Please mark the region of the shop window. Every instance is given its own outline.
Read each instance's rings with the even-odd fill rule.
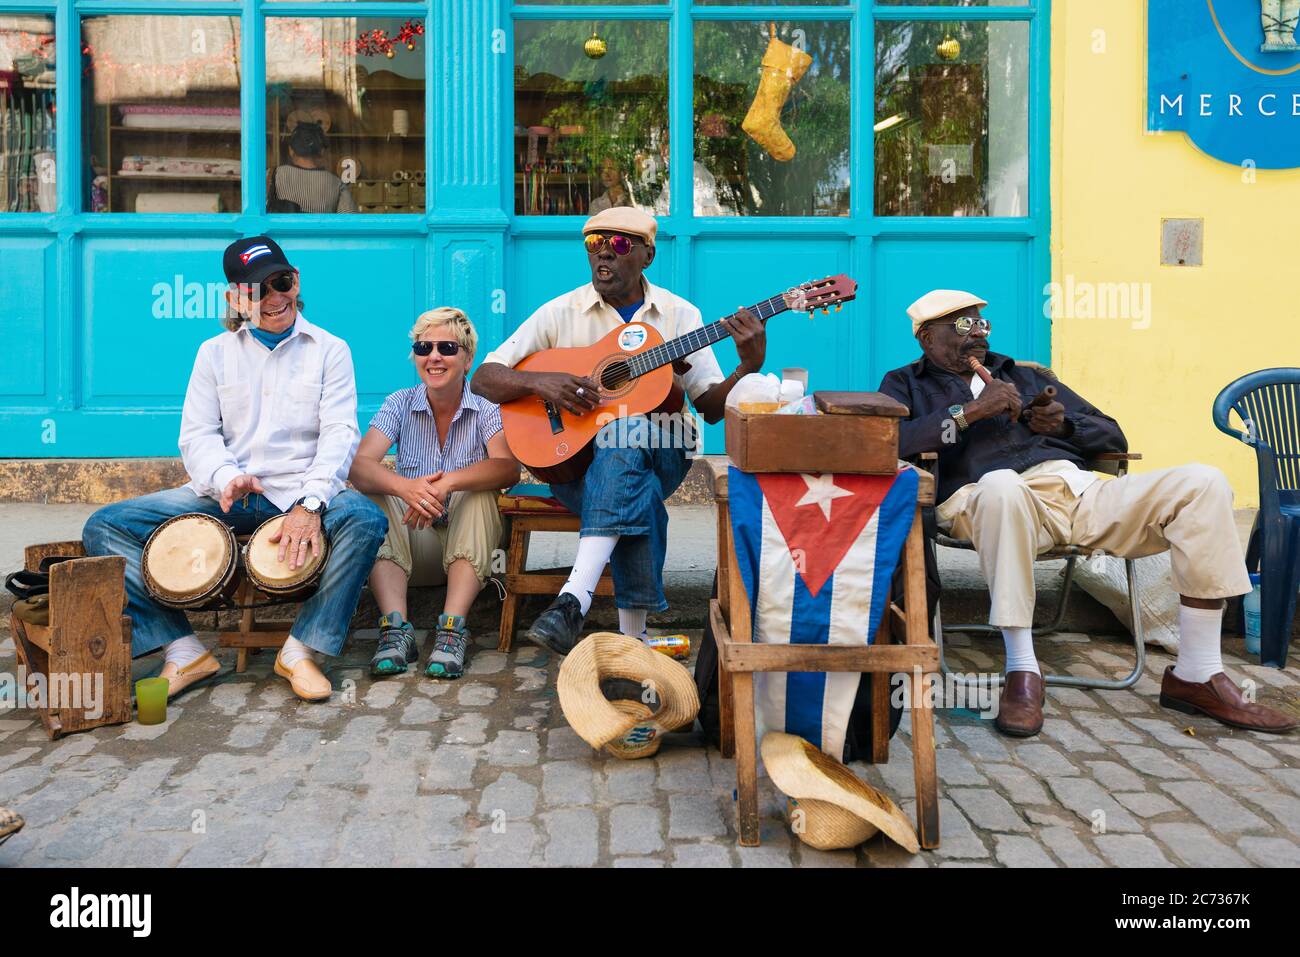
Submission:
[[[240,211],[240,28],[238,16],[184,16],[112,15],[84,19],[82,25],[83,124],[88,173],[84,208],[93,212],[208,213]]]
[[[34,14],[0,15],[0,212],[32,212],[53,213],[56,208],[55,125],[55,54],[53,18]]]
[[[1028,182],[1029,26],[1024,22],[879,22],[876,29],[875,210],[879,216],[972,216],[1021,217],[1029,215]]]
[[[602,22],[568,21],[521,21],[516,24],[514,82],[515,109],[514,150],[515,210],[521,215],[588,215],[614,205],[634,206],[649,212],[667,212],[668,30],[667,21],[618,21]]]
[[[272,18],[267,20],[267,211],[274,213],[422,213],[426,210],[425,129],[425,29],[423,19],[330,17],[326,18]]]
[[[845,21],[755,22],[697,22],[695,33],[694,134],[695,138],[694,209],[695,215],[847,216],[850,208],[850,24]]]

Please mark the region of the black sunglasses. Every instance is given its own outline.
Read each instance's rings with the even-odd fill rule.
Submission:
[[[260,292],[263,298],[268,294],[268,287],[280,293],[288,293],[293,289],[296,279],[295,273],[289,272],[283,272],[272,276],[262,282],[260,286]]]
[[[449,340],[441,340],[435,341],[421,340],[413,343],[412,349],[415,355],[425,357],[431,355],[435,347],[440,355],[444,357],[452,357],[458,354],[461,348],[460,342]]]

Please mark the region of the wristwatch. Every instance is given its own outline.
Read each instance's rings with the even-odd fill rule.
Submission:
[[[313,495],[309,495],[301,498],[294,503],[295,506],[301,505],[305,511],[311,514],[318,515],[322,513],[325,509],[325,503],[320,497]]]
[[[968,423],[965,417],[963,405],[955,404],[948,408],[949,414],[960,430],[965,431],[968,427]]]

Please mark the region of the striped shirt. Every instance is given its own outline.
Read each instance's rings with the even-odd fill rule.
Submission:
[[[396,392],[389,396],[370,422],[370,427],[378,429],[397,445],[396,470],[399,475],[409,478],[462,469],[488,458],[487,442],[503,428],[498,405],[471,393],[467,379],[463,386],[460,405],[449,427],[445,444],[439,444],[435,418],[429,405],[426,389],[423,384]]]
[[[309,169],[288,165],[280,165],[275,172],[275,191],[279,199],[293,202],[299,205],[302,213],[357,213],[358,208],[349,188],[334,173],[324,169]]]

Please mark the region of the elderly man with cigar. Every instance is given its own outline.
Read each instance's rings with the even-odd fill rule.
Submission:
[[[1180,595],[1178,660],[1162,676],[1160,704],[1184,713],[1202,713],[1231,726],[1266,732],[1286,732],[1300,725],[1294,718],[1246,700],[1224,671],[1219,648],[1224,599],[1251,590],[1234,522],[1231,487],[1217,468],[1193,464],[1108,480],[1085,469],[1085,463],[1099,453],[1127,451],[1127,442],[1118,424],[1063,384],[988,349],[989,322],[980,315],[987,302],[965,291],[935,290],[913,303],[907,311],[924,356],[885,375],[880,390],[910,407],[910,417],[901,424],[900,456],[938,453],[937,519],[941,528],[974,544],[991,591],[990,623],[1004,634],[1007,662],[996,727],[1010,736],[1035,736],[1043,725],[1044,684],[1034,651],[1031,628],[1035,598],[1033,559],[1055,545],[1072,544],[1132,559],[1170,550],[1173,582]],[[1056,391],[1049,401],[1044,394],[1050,385]]]

